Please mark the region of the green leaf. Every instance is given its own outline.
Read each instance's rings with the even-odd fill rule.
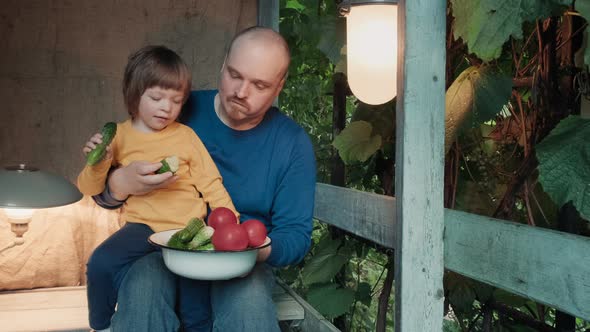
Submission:
[[[470,311],[474,302],[476,298],[476,294],[472,288],[468,283],[463,283],[458,285],[449,292],[449,301],[453,307],[454,311],[466,312]]]
[[[302,11],[305,10],[306,7],[303,5],[297,0],[287,0],[287,2],[285,6],[285,8],[289,8],[294,9],[298,11]]]
[[[338,240],[333,240],[328,236],[322,238],[319,244],[319,249],[305,265],[302,270],[303,285],[309,285],[319,283],[325,283],[330,282],[339,271],[345,263],[349,261],[350,257],[339,252],[339,248],[342,241]]]
[[[473,111],[474,115],[472,123],[472,127],[477,127],[484,122],[493,119],[502,109],[508,102],[512,92],[512,79],[508,76],[495,70],[491,67],[487,66],[479,69],[479,77],[473,77],[475,92],[474,108]]]
[[[512,306],[517,307],[521,307],[525,305],[529,300],[520,296],[516,295],[504,290],[500,289],[496,289],[494,292],[493,296],[496,301]]]
[[[458,187],[456,198],[456,209],[467,212],[479,215],[485,215],[489,216],[492,215],[496,208],[496,203],[492,201],[488,193],[479,185],[475,182],[467,180],[468,181],[461,181]]]
[[[290,266],[282,268],[278,270],[278,274],[282,280],[288,284],[295,282],[300,274],[301,268],[298,266],[294,265],[290,265]]]
[[[453,28],[456,38],[461,37],[468,47],[470,52],[475,53],[478,57],[487,62],[497,58],[501,55],[503,45],[511,36],[518,39],[522,38],[522,26],[524,22],[531,22],[539,18],[547,17],[555,10],[565,4],[567,0],[451,0],[455,20]]]
[[[366,305],[366,306],[370,306],[372,300],[371,291],[372,286],[368,283],[366,282],[362,282],[358,284],[357,290],[355,296],[356,300]]]
[[[463,127],[477,127],[482,123],[494,118],[502,109],[504,105],[508,103],[512,90],[512,80],[507,75],[503,74],[488,66],[481,67],[471,66],[462,72],[447,90],[445,104],[446,109],[445,120],[445,151],[448,151],[456,136]]]
[[[321,16],[317,30],[322,32],[317,46],[319,50],[321,50],[332,63],[336,65],[340,62],[343,56],[341,53],[342,48],[346,40],[345,35],[346,29],[345,20],[346,19],[334,16]]]
[[[461,332],[461,329],[459,324],[453,320],[448,320],[450,319],[443,318],[443,332]]]
[[[355,245],[354,248],[355,253],[356,257],[362,260],[366,259],[370,251],[370,247],[367,246],[359,243],[360,244]]]
[[[590,119],[583,119],[578,116],[569,116],[558,124],[543,141],[537,145],[536,151],[539,162],[539,181],[545,191],[559,207],[571,201],[584,219],[590,220],[590,145],[588,141],[590,134]]]
[[[333,146],[337,149],[339,154],[343,161],[347,164],[357,161],[364,162],[371,156],[381,147],[382,141],[380,135],[372,135],[372,128],[371,124],[365,121],[353,121],[333,140]]]
[[[483,303],[487,302],[488,300],[492,298],[494,290],[495,290],[494,287],[484,283],[472,279],[471,283],[474,291],[478,300]]]
[[[581,0],[583,1],[576,1],[575,8],[580,14],[587,22],[590,22],[590,2]]]
[[[539,331],[525,325],[519,325],[517,324],[515,325],[510,326],[510,331],[515,332],[534,332]]]
[[[537,183],[530,194],[531,204],[531,208],[533,217],[537,226],[545,225],[550,228],[555,228],[557,221],[559,209],[547,193],[543,190],[542,185]]]
[[[492,139],[484,139],[482,142],[481,146],[482,150],[488,157],[492,157],[496,154],[498,150],[498,146],[497,141],[496,141]],[[485,138],[489,138],[490,136],[493,132],[495,128],[495,127],[488,124],[481,124],[480,127],[481,137]]]
[[[348,312],[354,300],[355,291],[345,288],[337,288],[337,284],[327,284],[329,285],[324,285],[310,289],[307,295],[307,301],[317,310],[323,315],[328,318],[332,318],[337,317]]]
[[[370,105],[360,102],[358,104],[353,114],[352,115],[351,122],[358,121],[365,121],[370,123],[373,129],[372,133],[381,135],[382,139],[385,141],[392,140],[395,133],[395,112],[396,108],[395,99],[393,100],[381,105]]]
[[[338,251],[342,247],[343,243],[343,238],[339,238],[333,237],[328,231],[322,235],[314,249],[314,255],[317,255],[327,253],[334,253]]]
[[[454,272],[449,271],[445,273],[443,281],[445,289],[447,290],[449,303],[452,305],[455,312],[467,312],[472,309],[472,305],[476,298],[476,294],[472,286],[472,280],[464,276]]]
[[[590,2],[588,1],[577,1],[576,4],[576,9],[587,22],[590,22]],[[584,54],[584,63],[588,66],[590,66],[590,47],[586,46]],[[585,33],[588,39],[588,32],[586,31]]]

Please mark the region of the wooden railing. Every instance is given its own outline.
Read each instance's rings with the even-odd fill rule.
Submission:
[[[551,306],[586,320],[590,320],[590,238],[491,218],[454,210],[445,209],[444,218],[444,264],[445,268],[491,285]],[[316,192],[315,217],[324,222],[386,247],[395,249],[396,224],[395,217],[395,198],[324,184],[317,184]]]

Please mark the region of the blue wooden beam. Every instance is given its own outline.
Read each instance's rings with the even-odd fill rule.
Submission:
[[[446,1],[442,0],[401,0],[399,11],[399,32],[400,48],[398,56],[401,67],[398,73],[398,91],[396,115],[397,124],[396,137],[396,222],[397,230],[395,285],[395,331],[442,331],[443,301],[443,242],[444,212],[443,205],[445,85],[446,32]]]
[[[445,210],[445,267],[461,274],[559,309],[563,311],[590,321],[590,238],[491,218],[453,210]]]
[[[258,11],[257,20],[257,25],[271,28],[275,30],[275,31],[279,31],[279,0],[257,0]]]
[[[364,192],[353,189],[318,183],[316,187],[314,217],[339,228],[388,248],[394,248],[395,244],[395,198],[387,196]]]
[[[492,218],[454,210],[444,209],[444,262],[445,268],[497,287],[558,309],[584,319],[590,321],[590,248],[590,238]],[[391,197],[323,184],[317,184],[315,217],[322,221],[395,250],[395,198]],[[425,241],[424,250],[429,249]]]

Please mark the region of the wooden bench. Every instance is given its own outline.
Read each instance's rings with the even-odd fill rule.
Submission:
[[[30,290],[8,291],[0,292],[0,330],[13,332],[22,331],[66,331],[71,332],[88,331],[88,313],[85,286],[70,287],[44,288]],[[322,332],[335,332],[339,330],[326,319],[302,298],[278,279],[278,284],[274,292],[273,297],[277,310],[278,319],[283,330],[288,330],[294,326],[299,331]],[[324,196],[323,185],[318,185],[318,196],[315,214],[318,219],[330,220],[326,217],[331,211],[324,208],[332,205],[334,197],[329,194]],[[383,239],[380,243],[389,239]]]
[[[0,292],[0,319],[1,325],[0,330],[14,332],[63,331],[74,332],[89,331],[86,292],[86,286],[46,288],[28,290]],[[299,325],[306,315],[306,310],[314,310],[299,303],[303,300],[280,281],[272,295],[276,305],[279,321],[289,323],[285,325]],[[313,312],[307,316],[313,316]]]

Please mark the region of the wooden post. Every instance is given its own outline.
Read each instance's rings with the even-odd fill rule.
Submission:
[[[258,16],[257,25],[271,28],[276,31],[279,31],[279,0],[258,0]]]
[[[258,11],[257,18],[257,25],[273,29],[274,31],[279,32],[279,0],[257,0]],[[273,101],[273,106],[278,107],[279,104],[278,97]]]
[[[445,81],[445,58],[446,0],[400,0],[398,12],[399,24],[398,76],[396,158],[396,203],[397,225],[395,292],[395,331],[442,331],[443,305],[443,253],[444,212],[443,208]]]

